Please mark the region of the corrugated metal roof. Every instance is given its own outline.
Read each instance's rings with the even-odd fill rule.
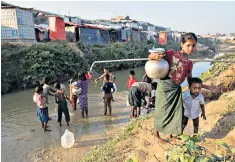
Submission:
[[[5,2],[1,2],[1,9],[15,8],[17,8],[25,10],[31,10],[34,8],[26,8],[18,6],[13,5]]]
[[[45,11],[37,10],[36,11],[35,9],[31,11],[35,14],[35,16],[39,15],[43,15],[47,17],[53,16],[63,18],[65,17],[62,15],[57,14]]]

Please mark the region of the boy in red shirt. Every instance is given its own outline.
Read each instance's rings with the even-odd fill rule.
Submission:
[[[136,82],[137,82],[139,81],[135,78],[135,74],[134,70],[131,70],[129,73],[128,86],[128,90],[130,90],[132,84]]]
[[[130,94],[130,90],[133,83],[138,82],[138,81],[135,77],[135,72],[136,71],[133,70],[129,71],[128,86],[128,90]],[[131,95],[128,94],[128,105],[130,105],[130,103],[130,99],[129,96]],[[132,112],[131,105],[130,108],[130,117],[132,117]]]

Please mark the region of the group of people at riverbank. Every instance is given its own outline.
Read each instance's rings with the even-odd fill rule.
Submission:
[[[197,36],[193,33],[187,33],[182,36],[181,45],[180,43],[181,51],[175,51],[170,50],[160,53],[152,53],[148,56],[150,60],[157,60],[164,59],[168,61],[170,69],[167,75],[163,78],[156,80],[149,78],[146,74],[140,83],[135,77],[135,71],[131,70],[129,73],[129,77],[127,85],[128,91],[128,105],[130,105],[130,118],[137,117],[141,114],[141,108],[149,108],[154,107],[155,109],[154,123],[155,129],[155,135],[160,141],[164,142],[165,140],[160,137],[160,132],[163,133],[169,134],[170,139],[175,139],[172,134],[181,135],[188,122],[188,119],[193,119],[194,133],[198,133],[199,121],[200,112],[202,118],[206,120],[204,105],[204,99],[201,93],[201,88],[205,88],[215,93],[219,90],[218,87],[212,86],[207,86],[203,84],[200,78],[196,78],[192,76],[192,72],[193,66],[192,61],[189,60],[188,55],[195,51],[197,42]],[[35,101],[37,104],[37,114],[42,123],[42,127],[47,130],[48,115],[47,100],[47,96],[51,95],[55,96],[55,100],[58,105],[58,121],[61,126],[61,121],[62,111],[65,115],[65,118],[68,126],[70,118],[66,99],[70,101],[74,110],[76,110],[77,101],[79,101],[80,108],[82,117],[88,116],[88,85],[92,79],[92,74],[88,73],[80,73],[78,81],[70,80],[70,97],[66,97],[65,88],[60,83],[56,83],[55,90],[48,86],[47,82],[41,87],[37,87],[35,90]],[[109,109],[109,114],[112,115],[112,109],[111,102],[114,101],[113,94],[117,89],[115,83],[115,77],[105,67],[104,74],[94,81],[103,80],[103,85],[100,90],[103,92],[104,110],[104,115],[107,115],[107,109]],[[182,94],[181,83],[187,78],[190,89]],[[52,91],[53,95],[48,91]]]
[[[54,83],[54,87],[50,86],[50,79],[47,77],[45,77],[42,84],[38,85],[35,89],[35,93],[34,94],[33,99],[37,106],[37,111],[36,109],[37,115],[42,124],[42,129],[43,127],[44,131],[50,131],[47,126],[49,119],[50,121],[48,110],[48,103],[49,105],[48,99],[49,95],[55,97],[55,102],[57,103],[58,107],[57,112],[58,110],[58,118],[57,120],[61,127],[62,113],[63,113],[68,126],[69,126],[70,118],[69,112],[66,99],[70,101],[66,94],[66,88],[64,84],[60,84],[59,82]]]
[[[92,75],[88,72],[83,72],[78,76],[79,80],[77,81],[73,78],[69,80],[69,91],[70,95],[69,98],[66,94],[66,89],[65,85],[60,83],[57,80],[54,84],[54,86],[51,86],[52,83],[48,77],[45,77],[41,84],[39,81],[37,88],[36,86],[35,91],[33,99],[37,106],[37,115],[42,124],[42,128],[46,131],[51,131],[47,127],[48,120],[50,120],[48,110],[48,96],[54,96],[57,104],[58,119],[57,120],[61,127],[62,114],[64,114],[66,123],[69,127],[70,117],[67,103],[66,99],[70,102],[74,111],[77,109],[77,105],[79,104],[82,117],[88,116],[88,86],[92,79]],[[107,68],[104,68],[104,74],[99,77],[100,78],[95,79],[95,83],[99,80],[103,80],[103,86],[100,88],[103,93],[104,109],[104,115],[107,115],[107,108],[109,108],[109,113],[111,116],[112,112],[111,101],[114,101],[112,94],[116,91],[115,78],[108,70]]]

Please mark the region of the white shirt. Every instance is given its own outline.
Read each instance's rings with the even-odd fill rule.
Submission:
[[[66,93],[66,86],[64,84],[60,84],[61,90],[64,90]]]
[[[36,96],[34,94],[33,99],[33,100],[36,104]]]
[[[159,83],[160,79],[152,79],[152,83],[156,82]]]
[[[201,106],[199,105],[203,105],[205,104],[203,95],[200,93],[197,97],[193,98],[192,98],[189,90],[187,91],[185,91],[182,96],[183,98],[184,113],[184,117],[185,116],[189,118],[194,119],[198,117],[199,117],[201,110]]]
[[[43,87],[43,92],[46,97],[48,97],[50,88],[51,88],[51,86],[47,84],[44,84]]]

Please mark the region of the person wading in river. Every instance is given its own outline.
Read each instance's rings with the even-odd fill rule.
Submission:
[[[135,72],[136,71],[133,70],[129,71],[129,77],[127,83],[128,92],[127,101],[129,105],[129,95],[131,87],[133,83],[138,82],[138,81],[135,77]],[[131,107],[130,105],[130,118],[132,116],[132,112]]]
[[[105,81],[105,75],[108,74],[109,76],[109,81],[114,83],[113,84],[113,85],[116,91],[117,91],[117,88],[115,82],[116,77],[111,73],[109,72],[108,68],[105,67],[104,70],[104,74],[102,74],[99,78],[95,79],[95,82],[99,81],[97,80],[102,80],[104,85]],[[113,97],[112,100],[113,101],[114,101]],[[104,95],[104,92],[103,93]]]
[[[47,106],[49,105],[48,96],[51,95],[49,96],[53,96],[55,95],[50,92],[54,92],[52,93],[56,92],[56,90],[52,88],[49,84],[50,84],[50,78],[46,77],[45,77],[43,81],[43,94],[44,94],[46,98],[46,102]],[[49,119],[50,120],[51,120],[50,116]],[[49,114],[48,115],[49,117]]]
[[[107,107],[109,107],[109,113],[111,117],[112,113],[111,101],[113,97],[112,94],[113,93],[115,92],[115,89],[112,82],[109,82],[109,76],[111,75],[106,74],[105,77],[105,82],[102,88],[102,89],[104,92],[104,114],[106,117],[107,113]],[[112,90],[113,88],[113,92]]]
[[[181,51],[176,51],[170,50],[163,53],[151,53],[148,58],[151,60],[159,60],[163,58],[168,61],[170,68],[167,76],[161,79],[160,79],[156,93],[157,97],[155,103],[155,116],[154,120],[155,132],[156,137],[162,142],[166,142],[160,137],[159,132],[170,134],[170,140],[174,140],[172,134],[181,135],[183,130],[182,127],[183,114],[183,110],[182,93],[180,84],[184,82],[187,77],[189,81],[192,76],[193,62],[189,60],[188,55],[192,54],[196,49],[197,40],[197,36],[193,33],[186,33],[181,36]],[[202,88],[206,88],[213,92],[218,92],[219,88],[212,86],[207,86],[202,84]]]
[[[79,75],[80,80],[77,83],[77,87],[81,88],[81,93],[79,99],[80,109],[83,119],[84,117],[84,113],[87,117],[88,115],[88,85],[90,82],[92,77],[90,73],[88,73],[89,75],[89,79],[87,79],[86,74],[87,73],[83,72]]]
[[[52,88],[49,84],[50,84],[50,78],[46,77],[45,77],[43,81],[43,92],[46,97],[46,103],[49,104],[48,99],[49,94],[50,96],[54,96],[54,94],[52,94],[56,92],[56,90]],[[52,91],[53,93],[51,93]]]
[[[111,83],[112,82],[114,78],[113,74],[109,72],[108,68],[105,67],[104,69],[104,73],[98,78],[94,81],[102,80],[104,84],[105,80],[105,75],[108,74],[110,78]]]
[[[33,98],[34,101],[37,105],[37,116],[39,120],[40,120],[42,124],[42,129],[43,127],[44,131],[51,131],[47,129],[47,125],[49,118],[48,111],[48,107],[46,105],[46,98],[44,94],[43,95],[43,90],[42,86],[38,86],[35,88],[35,92]]]
[[[70,97],[69,97],[72,104],[72,107],[74,111],[77,109],[77,101],[79,104],[79,95],[74,93],[73,94],[74,90],[77,90],[77,81],[75,81],[75,74],[72,79],[69,80],[69,87],[70,93]]]
[[[67,126],[69,126],[70,118],[69,112],[66,99],[70,101],[70,100],[65,93],[64,89],[61,89],[60,83],[55,83],[56,92],[55,95],[55,101],[58,105],[58,119],[57,121],[59,122],[60,126],[62,126],[61,122],[62,118],[62,113],[64,113],[65,119],[67,123]]]

